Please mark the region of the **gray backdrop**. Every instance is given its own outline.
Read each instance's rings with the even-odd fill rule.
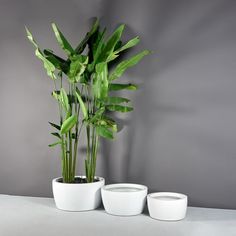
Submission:
[[[39,196],[52,196],[51,187],[51,179],[60,175],[60,167],[59,150],[48,148],[48,144],[53,142],[47,121],[57,121],[57,107],[50,95],[53,85],[42,68],[41,62],[35,57],[33,47],[25,37],[24,24],[29,27],[42,48],[53,48],[60,53],[49,24],[54,20],[75,46],[87,31],[93,16],[101,17],[101,22],[111,30],[120,23],[127,23],[124,40],[137,35],[141,36],[142,42],[133,52],[146,48],[153,50],[153,54],[142,61],[139,66],[129,70],[123,78],[124,81],[134,81],[140,85],[140,91],[128,94],[133,100],[135,111],[126,116],[122,116],[124,128],[117,136],[114,142],[102,141],[98,164],[98,175],[104,176],[108,182],[134,182],[148,185],[150,191],[174,191],[186,193],[189,197],[191,205],[226,208],[236,208],[236,76],[236,2],[232,0],[199,0],[191,1],[145,0],[141,1],[133,0],[73,0],[67,1],[57,0],[23,1],[13,0],[0,0],[0,107],[1,111],[0,134],[0,193]],[[82,173],[84,155],[81,151],[79,172]]]

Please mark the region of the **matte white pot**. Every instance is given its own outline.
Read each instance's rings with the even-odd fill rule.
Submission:
[[[148,194],[147,199],[149,213],[152,218],[160,220],[169,221],[176,221],[185,218],[187,209],[187,196],[183,194],[170,192],[156,192],[158,193],[154,193]]]
[[[106,211],[109,214],[121,216],[129,216],[141,214],[143,210],[144,206],[146,202],[147,191],[147,187],[143,185],[135,184],[121,183],[123,184],[114,184],[103,186],[101,190],[103,204]]]
[[[104,178],[98,177],[94,177],[99,180],[99,181],[91,183],[66,183],[58,182],[63,178],[59,178],[53,179],[52,184],[54,198],[56,206],[59,209],[69,211],[84,211],[96,209],[101,203],[101,187],[104,186],[105,182]],[[85,176],[75,176],[81,178],[85,178]]]

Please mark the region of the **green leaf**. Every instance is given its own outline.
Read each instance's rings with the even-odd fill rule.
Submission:
[[[74,50],[67,40],[58,28],[55,23],[52,23],[52,27],[55,34],[57,40],[62,49],[63,49],[68,56],[70,56],[74,54],[75,53]]]
[[[108,40],[98,59],[98,63],[99,62],[107,61],[105,60],[112,54],[115,47],[117,43],[120,39],[124,29],[124,25],[123,24],[119,26],[114,32]]]
[[[108,97],[102,101],[104,102],[104,103],[108,105],[110,104],[114,104],[127,103],[130,101],[129,99],[121,97]]]
[[[65,60],[54,54],[51,50],[47,49],[44,50],[44,54],[46,57],[46,59],[50,61],[57,69],[63,71],[66,75],[67,73],[69,68],[68,64]]]
[[[58,130],[62,129],[61,128],[60,126],[51,122],[49,122],[50,125]]]
[[[51,133],[52,135],[60,139],[61,139],[61,137],[59,133],[55,132]]]
[[[64,121],[61,127],[60,133],[63,134],[67,133],[67,132],[73,128],[77,121],[77,117],[74,115],[71,116]]]
[[[48,145],[49,147],[53,147],[59,144],[63,144],[62,143],[61,141],[58,141],[54,143]]]
[[[128,112],[133,111],[133,108],[128,106],[116,105],[107,105],[106,108],[111,111],[124,112]]]
[[[137,90],[137,86],[133,84],[129,83],[130,84],[119,84],[113,83],[109,85],[109,91],[117,91],[126,89],[127,90]]]
[[[98,99],[107,97],[108,91],[108,85],[109,87],[108,80],[108,72],[107,63],[105,63],[104,62],[96,65],[96,73],[94,78],[93,79],[93,93],[96,99],[97,97]]]
[[[136,45],[140,42],[140,40],[138,36],[130,40],[124,45],[120,48],[118,49],[114,52],[115,54],[120,53],[120,52],[128,49],[135,46]]]
[[[88,57],[83,55],[80,55],[72,57],[72,60],[70,64],[70,67],[68,76],[70,81],[73,82],[78,82],[80,78],[80,77],[84,72],[86,68],[86,66],[88,62]]]
[[[96,130],[98,134],[99,135],[105,138],[109,139],[113,139],[113,132],[104,126],[98,126],[97,125]]]
[[[66,111],[69,111],[70,109],[68,97],[66,92],[63,87],[62,89],[61,87],[60,94],[60,100],[62,105]]]
[[[105,107],[102,107],[98,109],[95,113],[90,119],[89,122],[92,123],[93,123],[100,119],[100,118],[105,111]]]
[[[123,51],[135,46],[136,45],[138,44],[140,40],[138,36],[130,40],[124,45],[116,50],[114,52],[110,57],[109,55],[108,61],[111,61],[118,57],[120,55],[116,55]]]
[[[114,70],[109,77],[109,81],[112,81],[120,77],[125,71],[127,69],[135,65],[145,56],[151,53],[149,52],[151,51],[145,50],[141,52],[134,56],[129,59],[125,60],[118,64],[116,68]]]
[[[91,29],[86,35],[85,37],[76,48],[75,51],[78,54],[82,53],[85,48],[87,44],[87,43],[91,37],[97,30],[99,26],[99,21],[97,18],[93,25]]]
[[[85,121],[86,120],[88,119],[88,114],[87,109],[84,102],[83,101],[79,93],[79,91],[77,91],[75,92],[78,100],[80,104],[80,106],[82,110]]]
[[[46,68],[47,75],[53,79],[56,79],[56,76],[54,74],[55,70],[55,66],[48,60],[46,59],[41,51],[38,46],[31,33],[27,28],[28,27],[25,27],[26,29],[27,36],[31,43],[35,46],[36,50],[35,49],[35,54],[43,63],[45,70]]]

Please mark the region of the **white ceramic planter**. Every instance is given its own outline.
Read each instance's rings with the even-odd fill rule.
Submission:
[[[147,200],[149,213],[152,218],[160,220],[169,221],[176,221],[185,218],[186,213],[187,209],[187,196],[183,194],[170,192],[158,192],[156,193],[152,193],[147,196]]]
[[[141,214],[143,210],[144,206],[146,202],[147,191],[147,187],[143,185],[135,184],[121,183],[123,184],[114,184],[103,186],[101,190],[103,204],[106,211],[109,214],[121,216],[129,216]]]
[[[91,183],[71,183],[73,184],[59,182],[60,178],[53,179],[52,184],[54,198],[56,206],[59,209],[69,211],[84,211],[96,209],[101,203],[101,187],[104,186],[105,182],[104,178],[98,177],[96,177],[99,181]],[[80,177],[84,178],[84,176],[77,176],[75,177]]]

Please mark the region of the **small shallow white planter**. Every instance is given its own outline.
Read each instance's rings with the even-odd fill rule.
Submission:
[[[144,206],[146,202],[147,191],[147,187],[143,185],[135,184],[121,183],[123,184],[114,184],[103,186],[101,190],[103,204],[106,211],[109,214],[121,216],[129,216],[141,214],[143,210]]]
[[[158,193],[154,193],[148,194],[147,199],[149,213],[152,218],[160,220],[169,221],[176,221],[185,218],[186,213],[187,209],[187,196],[183,194],[170,192],[156,192]]]
[[[59,181],[63,178],[57,178],[52,180],[53,193],[56,206],[59,209],[69,211],[83,211],[92,210],[98,207],[101,203],[101,187],[104,186],[105,181],[104,178],[98,177],[94,177],[99,180],[98,181],[91,183],[63,183]],[[83,176],[75,176],[78,178],[86,178]]]

